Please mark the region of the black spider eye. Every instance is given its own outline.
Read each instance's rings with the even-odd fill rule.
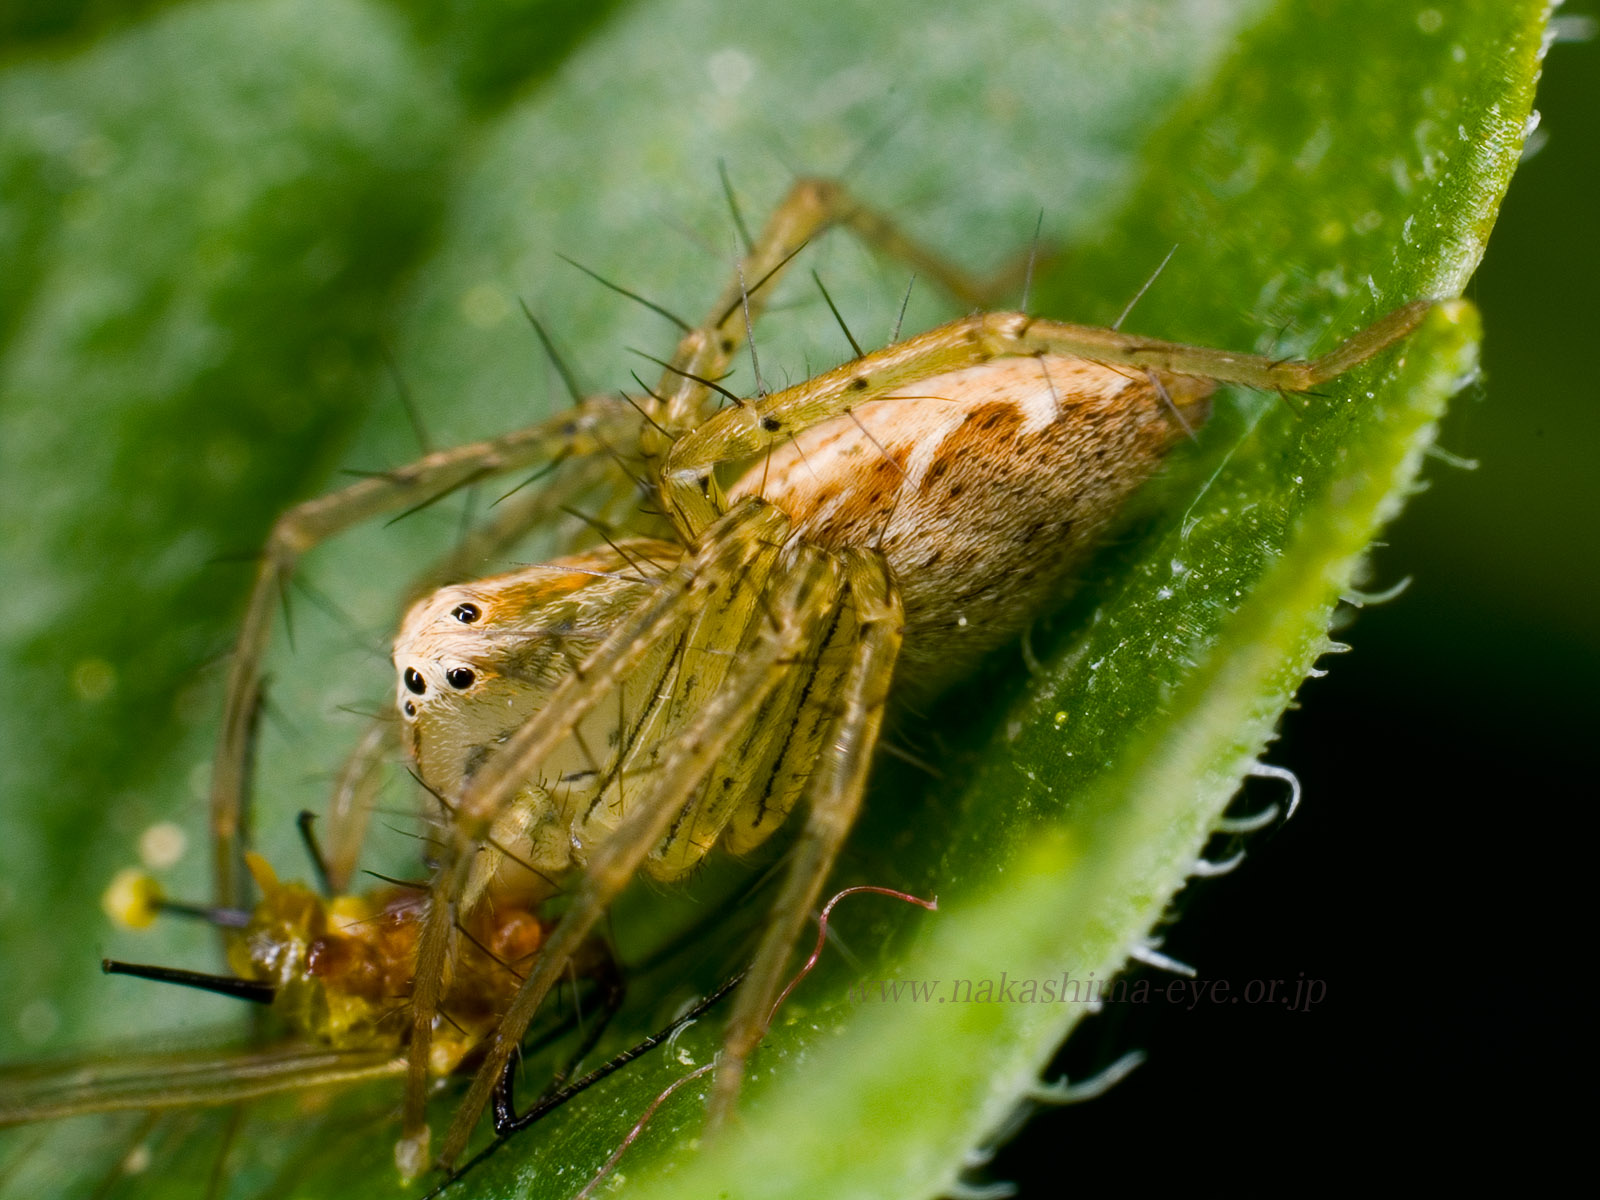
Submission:
[[[452,687],[458,690],[464,690],[471,686],[476,676],[470,669],[463,667],[458,667],[450,669],[446,674],[446,679]]]
[[[415,694],[420,695],[426,693],[426,682],[419,672],[413,668],[407,667],[403,675],[403,679],[406,687]]]
[[[415,717],[417,711],[415,705],[409,700],[404,703],[404,711],[407,716]]]
[[[470,603],[463,603],[456,606],[452,611],[452,615],[462,624],[470,624],[479,620],[482,614],[480,609],[477,605]]]

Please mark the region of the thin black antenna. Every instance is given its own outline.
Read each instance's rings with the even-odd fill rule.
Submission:
[[[272,1004],[276,990],[272,983],[150,965],[136,964],[104,959],[101,967],[105,974],[122,974],[211,992],[259,1004]]]
[[[220,928],[246,928],[250,923],[252,914],[248,910],[195,904],[163,898],[154,901],[154,907],[161,914],[201,920]]]
[[[494,1103],[494,1121],[497,1145],[510,1135],[529,1127],[541,1117],[671,1038],[697,1020],[732,992],[743,979],[746,972],[740,972],[701,1000],[663,1029],[618,1054],[563,1089],[540,1099],[525,1114],[517,1115],[509,1088],[497,1088]]]

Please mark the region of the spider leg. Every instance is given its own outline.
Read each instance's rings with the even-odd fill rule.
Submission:
[[[691,538],[715,519],[726,503],[713,477],[714,464],[752,458],[825,420],[850,413],[854,407],[940,374],[974,368],[999,358],[1064,356],[1271,390],[1306,391],[1368,359],[1407,335],[1421,320],[1434,302],[1415,301],[1394,311],[1312,362],[1274,360],[1259,356],[1165,342],[1109,330],[1038,319],[1019,313],[987,313],[964,318],[841,366],[794,387],[719,413],[675,442],[663,466],[663,486],[674,517]]]
[[[324,880],[331,895],[345,894],[354,874],[371,816],[376,806],[383,779],[382,769],[399,751],[398,727],[394,719],[386,715],[371,720],[356,745],[341,765],[328,806],[321,848]]]
[[[555,689],[544,706],[486,761],[457,801],[445,859],[436,873],[419,941],[411,1004],[412,1023],[402,1143],[396,1150],[402,1173],[412,1178],[426,1166],[428,1132],[424,1113],[432,1024],[438,1012],[458,907],[475,905],[493,872],[473,872],[477,856],[499,815],[508,809],[526,780],[536,778],[540,764],[597,704],[613,693],[659,641],[688,623],[696,601],[719,582],[740,574],[749,564],[786,538],[788,520],[772,507],[757,502],[738,505],[704,540],[699,550],[668,574],[640,607],[622,621],[607,639]],[[544,964],[566,958],[548,943],[530,979],[541,978]],[[560,940],[571,915],[553,936]],[[487,1091],[475,1101],[480,1111]]]
[[[710,415],[712,391],[704,381],[720,379],[747,337],[747,323],[758,319],[776,283],[800,249],[831,226],[843,226],[885,254],[910,264],[917,273],[932,279],[965,305],[980,305],[1021,276],[1021,271],[1009,267],[993,281],[978,281],[904,233],[887,216],[861,203],[836,181],[804,177],[794,183],[751,246],[705,322],[684,335],[645,407],[655,428],[645,429],[644,444],[647,458],[657,462],[667,451],[671,440],[702,423]]]
[[[857,635],[843,684],[836,697],[821,701],[834,713],[828,740],[832,752],[819,758],[803,797],[807,805],[806,823],[793,850],[787,878],[771,912],[758,951],[738,992],[716,1070],[710,1101],[710,1122],[714,1127],[732,1114],[748,1057],[765,1034],[794,943],[814,905],[860,807],[901,640],[903,619],[899,598],[880,554],[846,550],[841,554]]]
[[[528,1021],[613,899],[630,880],[713,765],[788,671],[800,660],[819,622],[839,600],[838,562],[822,552],[801,545],[783,556],[771,584],[773,622],[756,622],[754,638],[744,639],[744,623],[738,623],[737,655],[724,681],[676,739],[647,792],[636,797],[615,830],[597,846],[567,909],[488,1044],[487,1056],[455,1116],[439,1156],[446,1166],[460,1155]],[[396,1153],[409,1164],[425,1155],[426,1125],[407,1125],[407,1139]]]
[[[215,902],[221,907],[243,907],[246,900],[241,843],[251,730],[251,713],[280,590],[305,552],[355,523],[439,496],[474,479],[563,457],[598,455],[607,443],[635,435],[638,416],[619,401],[600,397],[556,418],[501,437],[431,454],[408,466],[365,479],[333,493],[293,507],[277,520],[264,548],[230,666],[210,793]]]

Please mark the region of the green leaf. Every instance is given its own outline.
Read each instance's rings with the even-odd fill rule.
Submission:
[[[0,983],[0,1057],[233,1018],[226,1003],[98,977],[98,955],[205,966],[210,942],[189,928],[141,940],[107,927],[97,896],[149,826],[175,820],[192,844],[167,877],[175,894],[204,894],[203,795],[226,650],[249,570],[214,560],[252,551],[282,506],[338,483],[332,468],[392,466],[418,451],[383,361],[389,350],[437,445],[510,428],[564,402],[518,313],[519,298],[548,321],[589,387],[615,390],[672,329],[562,265],[561,251],[692,317],[723,283],[732,237],[715,170],[724,159],[752,220],[779,197],[793,170],[846,175],[856,191],[974,270],[1001,265],[1042,225],[1066,251],[1035,283],[1034,310],[1083,322],[1111,323],[1174,244],[1178,251],[1127,322],[1142,333],[1244,350],[1314,354],[1405,299],[1458,294],[1477,262],[1521,145],[1539,61],[1544,3],[1438,7],[1384,0],[989,5],[862,5],[738,18],[679,0],[640,0],[584,24],[539,4],[388,5],[354,0],[252,0],[157,7],[115,26],[86,17],[72,45],[16,44],[0,69],[0,540],[0,665],[13,699],[0,719],[0,919],[8,969]],[[619,1166],[634,1192],[933,1196],[1012,1109],[1082,1011],[1081,1004],[865,1004],[845,992],[865,980],[1106,979],[1151,932],[1325,640],[1334,600],[1355,581],[1363,548],[1410,488],[1442,404],[1474,370],[1475,317],[1458,304],[1440,309],[1405,348],[1299,402],[1235,393],[1129,520],[1061,617],[1038,630],[1039,673],[1005,657],[941,716],[903,721],[895,737],[943,770],[940,783],[886,762],[840,877],[940,895],[939,914],[856,896],[837,915],[855,964],[830,956],[789,1002],[757,1062],[740,1129],[702,1150],[694,1088],[670,1100]],[[261,766],[259,840],[274,863],[299,862],[289,817],[324,803],[328,772],[361,724],[340,709],[388,702],[384,643],[407,575],[453,537],[462,512],[445,504],[390,529],[362,531],[311,557],[307,575],[346,618],[296,604],[294,647],[280,646]],[[393,1194],[391,1089],[375,1088],[330,1111],[286,1103],[253,1109],[231,1136],[224,1117],[86,1120],[5,1138],[6,1183],[62,1194],[142,1142],[162,1169],[121,1184],[156,1196],[204,1183],[225,1143],[229,1194]],[[715,1050],[713,1021],[513,1141],[452,1194],[573,1195],[662,1087]],[[907,277],[836,234],[806,251],[864,345],[888,340]],[[797,380],[839,360],[846,347],[807,281],[798,277],[759,333],[764,375]],[[955,315],[925,287],[914,293],[908,328]],[[665,982],[643,986],[636,1029],[679,994]],[[375,855],[415,864],[407,839],[379,831]],[[618,936],[649,919],[647,895],[623,905]],[[711,954],[700,987],[734,960]]]

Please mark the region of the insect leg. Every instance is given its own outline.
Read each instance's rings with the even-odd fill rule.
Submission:
[[[902,636],[903,616],[899,599],[881,555],[848,550],[841,555],[857,627],[857,641],[839,695],[818,702],[835,705],[828,754],[821,757],[806,789],[807,819],[793,852],[788,874],[744,983],[739,989],[716,1070],[710,1102],[710,1119],[713,1126],[732,1114],[748,1057],[765,1034],[793,945],[856,818],[863,795]]]

